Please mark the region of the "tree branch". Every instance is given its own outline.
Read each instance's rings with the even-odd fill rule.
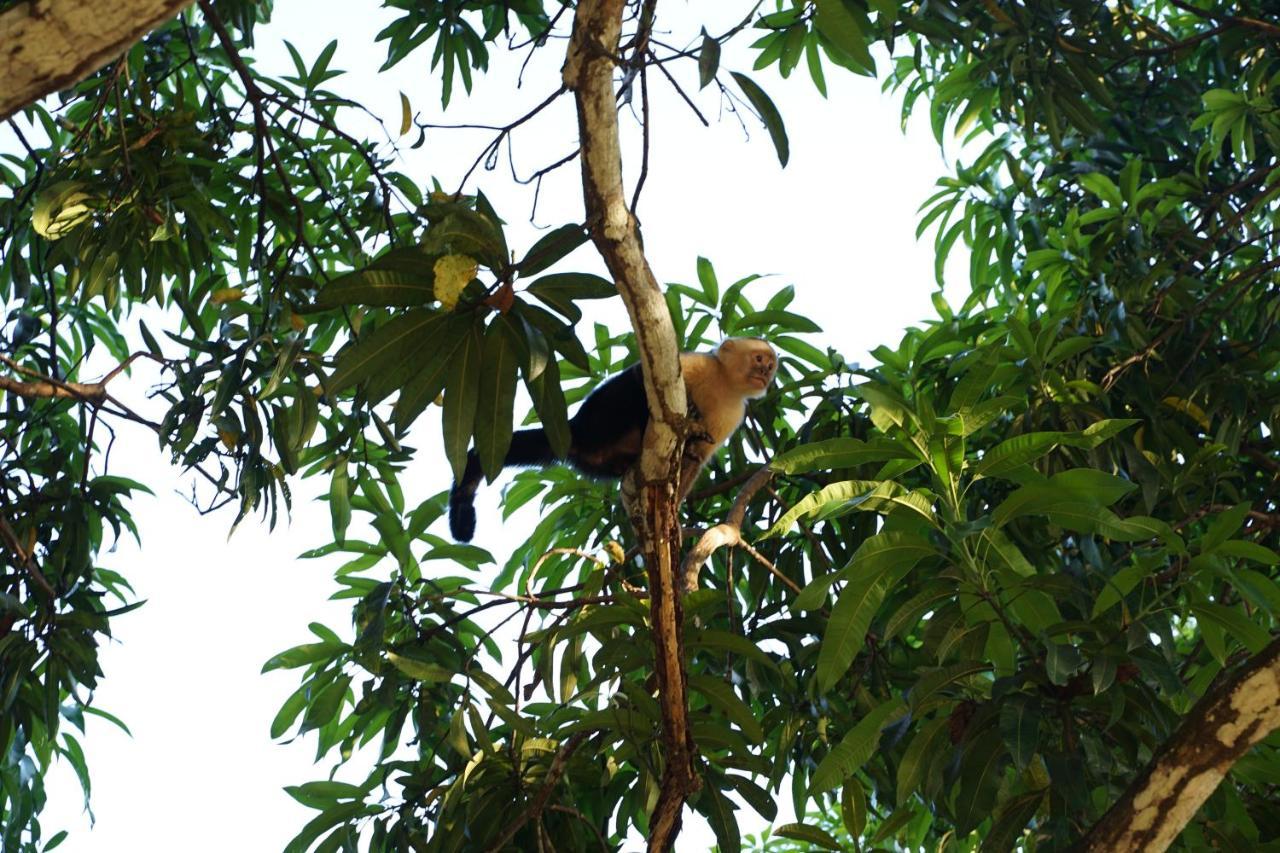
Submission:
[[[1122,853],[1126,851],[1157,853],[1168,848],[1240,757],[1280,726],[1280,638],[1275,640],[1219,685],[1204,696],[1185,717],[1177,732],[1163,745],[1140,776],[1081,841],[1077,848],[1090,853]]]
[[[41,0],[37,2],[18,3],[0,14],[0,121],[44,96],[69,87],[105,65],[150,31],[176,15],[191,0],[117,0],[111,3],[85,3],[80,0]]]
[[[139,352],[131,355],[97,382],[90,383],[70,382],[47,376],[23,366],[10,357],[0,354],[0,362],[22,375],[29,377],[29,382],[0,375],[0,389],[28,398],[73,399],[90,405],[96,409],[111,399],[107,391],[107,384],[140,357],[156,358],[149,353]]]
[[[798,593],[800,589],[788,578],[782,576],[772,564],[741,539],[741,528],[747,506],[756,493],[772,479],[773,471],[766,465],[756,470],[738,495],[725,521],[706,530],[685,558],[682,569],[685,591],[697,590],[700,571],[717,549],[727,546],[743,546],[755,558],[781,578]]]

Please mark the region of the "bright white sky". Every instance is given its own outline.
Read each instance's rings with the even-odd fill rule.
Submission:
[[[123,425],[111,459],[112,471],[152,484],[157,496],[134,502],[144,549],[127,540],[100,560],[128,577],[147,606],[115,621],[116,639],[101,654],[105,675],[96,704],[126,720],[134,737],[91,717],[87,741],[96,823],[91,831],[70,766],[57,766],[48,779],[49,804],[43,815],[46,837],[62,827],[73,831],[61,849],[69,852],[279,850],[313,814],[284,793],[281,787],[327,777],[330,763],[314,764],[314,736],[283,747],[268,739],[269,722],[297,683],[296,670],[258,675],[263,661],[286,647],[309,641],[308,622],[321,621],[350,638],[349,604],[330,601],[333,562],[296,560],[297,554],[330,540],[327,506],[310,500],[324,482],[296,483],[294,517],[271,532],[251,518],[228,540],[231,511],[202,518],[174,492],[189,492],[192,480],[169,466],[150,433]],[[653,124],[650,170],[640,206],[650,260],[660,281],[694,281],[696,256],[711,258],[723,284],[752,272],[777,274],[756,286],[761,296],[791,282],[799,293],[791,309],[815,319],[826,331],[810,339],[858,359],[880,343],[895,343],[907,325],[934,315],[932,247],[914,240],[916,210],[946,168],[922,114],[901,132],[899,99],[881,95],[877,82],[828,68],[829,100],[817,96],[802,65],[788,82],[773,69],[754,75],[778,104],[791,138],[791,165],[782,171],[765,131],[749,121],[750,139],[733,116],[724,114],[711,87],[696,102],[714,124],[706,130],[659,75],[650,76]],[[438,85],[428,68],[429,50],[378,76],[386,52],[372,38],[391,18],[372,4],[313,0],[277,0],[275,23],[257,32],[259,66],[279,74],[293,71],[279,40],[287,37],[309,63],[335,36],[342,39],[331,66],[350,71],[329,86],[367,105],[395,132],[402,90],[425,121],[504,124],[556,88],[563,46],[552,43],[526,69],[522,90],[512,88],[519,62],[495,49],[489,75],[477,75],[473,98],[457,93],[449,113],[440,115]],[[420,150],[405,150],[402,170],[424,184],[434,175],[451,189],[491,135],[481,131],[434,131]],[[576,144],[571,102],[567,100],[516,135],[516,160],[522,175],[559,158]],[[413,435],[421,452],[405,480],[409,506],[449,485],[440,447],[438,411],[422,418]],[[480,186],[508,220],[511,246],[529,246],[539,233],[527,222],[533,193],[508,180],[505,149],[499,171],[479,174]],[[573,164],[544,181],[536,224],[544,228],[582,219],[578,166]],[[530,504],[501,530],[493,511],[498,489],[481,490],[479,541],[501,555],[536,518]],[[671,41],[683,44],[708,15],[724,15],[706,28],[722,33],[735,16],[707,10],[747,4],[668,4],[659,11],[677,21]],[[704,822],[689,810],[680,850],[707,850],[714,840]],[[959,248],[949,270],[951,303],[963,301],[964,257]],[[112,387],[145,410],[145,375]],[[753,58],[742,49],[725,51],[721,69],[749,71]],[[600,271],[600,261],[582,249],[563,268]],[[693,62],[673,70],[691,93],[697,89]],[[748,809],[740,814],[745,832],[762,826]],[[633,178],[639,166],[634,145],[626,165]]]

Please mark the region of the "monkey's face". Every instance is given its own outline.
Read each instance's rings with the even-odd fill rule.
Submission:
[[[763,396],[772,382],[777,371],[777,357],[773,348],[765,341],[753,338],[731,338],[723,341],[717,353],[718,358],[725,364],[726,371],[744,398],[757,398]]]

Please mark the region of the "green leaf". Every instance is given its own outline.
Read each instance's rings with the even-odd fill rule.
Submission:
[[[1090,449],[1099,445],[1132,426],[1141,423],[1141,419],[1104,419],[1096,422],[1087,427],[1077,436],[1067,433],[1064,442],[1079,447]]]
[[[931,670],[923,674],[909,690],[908,698],[913,712],[923,707],[927,700],[940,690],[952,683],[980,672],[990,671],[992,667],[990,663],[979,661],[968,661],[949,665]]]
[[[1068,489],[1093,503],[1103,506],[1110,506],[1137,489],[1138,485],[1124,478],[1091,468],[1077,468],[1063,471],[1050,478],[1050,483],[1055,487]]]
[[[696,809],[706,817],[717,839],[717,849],[726,853],[737,853],[741,848],[740,830],[737,819],[734,814],[737,805],[713,785],[706,785],[702,793],[693,804]]]
[[[413,271],[379,268],[374,265],[337,277],[324,286],[317,294],[314,305],[307,310],[325,310],[343,306],[382,306],[387,307],[404,306],[408,307],[426,305],[434,300],[434,256],[424,256],[417,247],[408,249],[421,259],[421,268]]]
[[[406,429],[429,404],[437,398],[443,389],[455,365],[455,355],[474,332],[476,324],[474,314],[449,314],[426,350],[420,351],[419,355],[425,353],[425,357],[413,366],[415,371],[404,383],[394,407],[392,420],[399,430]]]
[[[440,683],[449,682],[455,674],[451,669],[437,664],[423,662],[391,652],[386,652],[387,659],[398,670],[414,680],[433,683]]]
[[[542,277],[528,287],[528,292],[570,320],[576,322],[581,319],[581,309],[575,304],[576,300],[609,298],[619,293],[612,282],[597,275],[582,273],[560,273]]]
[[[561,384],[559,366],[553,358],[548,361],[546,368],[533,382],[526,381],[526,386],[553,451],[558,458],[566,458],[572,439],[567,412],[567,406]]]
[[[1252,653],[1256,654],[1268,645],[1271,638],[1268,631],[1249,619],[1244,613],[1235,607],[1230,607],[1207,602],[1191,605],[1191,611],[1198,620],[1215,624],[1220,627],[1230,636],[1237,640]]]
[[[347,529],[351,520],[350,496],[351,492],[347,458],[343,456],[338,458],[331,477],[329,499],[332,528],[335,541],[339,544],[344,543]]]
[[[974,477],[1002,476],[1036,460],[1050,451],[1061,442],[1062,433],[1055,431],[1025,433],[1005,440],[987,452],[974,468]]]
[[[270,738],[276,739],[282,736],[292,725],[306,705],[310,692],[309,684],[304,684],[288,698],[274,717],[270,727]]]
[[[842,0],[815,0],[817,11],[815,23],[819,31],[862,69],[870,74],[875,75],[875,65],[868,48],[868,40],[864,35],[858,19],[845,4]]]
[[[703,648],[714,649],[748,659],[765,666],[772,670],[777,670],[777,664],[762,650],[746,637],[726,631],[710,629],[704,629],[696,631],[690,631],[687,640],[687,646],[691,649]]]
[[[589,237],[585,228],[582,224],[568,224],[555,229],[542,237],[533,245],[523,259],[517,263],[516,268],[521,276],[532,276],[550,267],[585,243]]]
[[[327,780],[310,782],[297,786],[286,786],[284,790],[297,800],[304,805],[319,800],[335,801],[343,799],[358,799],[364,796],[365,790],[359,786],[338,781]]]
[[[362,816],[382,813],[381,808],[360,802],[338,804],[325,810],[305,825],[302,831],[290,841],[284,849],[284,853],[306,853],[317,838],[330,828]]]
[[[805,842],[830,851],[840,851],[844,849],[840,843],[828,833],[820,827],[804,823],[791,823],[780,826],[773,830],[772,836]]]
[[[1099,592],[1091,612],[1091,618],[1096,619],[1120,601],[1125,596],[1144,578],[1150,575],[1150,571],[1148,567],[1140,562],[1136,561],[1123,568],[1108,579],[1106,586]]]
[[[831,572],[815,578],[801,590],[791,604],[792,609],[803,612],[817,609],[824,604],[829,588],[837,581],[847,577],[848,571],[847,566],[846,569]]]
[[[776,471],[786,474],[794,474],[820,470],[831,470],[858,466],[866,463],[893,459],[914,458],[910,451],[892,441],[877,439],[867,442],[853,438],[834,438],[802,445],[774,457],[769,466]]]
[[[775,819],[777,814],[777,803],[773,795],[763,787],[752,780],[744,776],[725,774],[725,778],[733,785],[743,800],[767,820],[771,821]]]
[[[301,731],[304,732],[323,727],[336,717],[343,707],[351,681],[350,676],[342,675],[320,691],[313,699],[305,711]]]
[[[947,736],[949,719],[942,717],[925,724],[917,732],[908,745],[898,766],[897,775],[897,795],[896,804],[899,809],[909,801],[911,796],[923,781],[926,773],[938,750],[944,748],[950,751],[950,744]]]
[[[900,699],[889,699],[866,714],[823,759],[815,770],[810,782],[809,795],[813,796],[837,786],[859,769],[870,759],[878,747],[880,732],[887,723],[905,709]]]
[[[1051,642],[1046,644],[1046,673],[1052,683],[1058,686],[1065,686],[1073,675],[1083,667],[1084,661],[1079,652],[1073,646]]]
[[[32,226],[38,234],[50,240],[60,239],[92,216],[93,207],[101,201],[85,191],[88,185],[79,181],[61,181],[45,187],[37,194],[32,214]]]
[[[841,592],[833,609],[820,646],[816,668],[818,688],[821,693],[828,693],[846,672],[859,651],[863,648],[867,631],[884,597],[887,586],[880,571],[864,571],[854,577]]]
[[[908,409],[902,398],[888,387],[878,383],[868,382],[850,389],[848,393],[864,400],[870,405],[873,423],[883,432],[888,432],[892,426],[902,427],[909,421],[914,422],[914,416]]]
[[[1003,804],[998,811],[990,829],[983,839],[981,849],[982,853],[1005,853],[1015,848],[1027,825],[1038,811],[1045,795],[1044,791],[1036,790],[1013,798]]]
[[[515,393],[516,393],[521,331],[516,325],[518,321],[508,316],[499,316],[489,327],[486,333],[480,371],[477,410],[475,421],[476,450],[486,476],[491,482],[501,470],[512,439]]]
[[[1040,722],[1040,711],[1033,702],[1022,696],[1004,700],[1000,707],[999,728],[1004,741],[1015,763],[1020,770],[1025,770],[1029,764],[1038,747]]]
[[[261,671],[262,673],[282,668],[295,668],[317,662],[330,660],[345,651],[346,646],[327,643],[312,643],[297,646],[275,655],[266,662]]]
[[[958,831],[967,834],[983,820],[989,816],[997,794],[1006,756],[999,731],[990,730],[969,742],[961,761],[959,773],[954,788],[955,813]]]
[[[467,454],[479,401],[478,389],[484,344],[480,329],[477,325],[465,338],[451,360],[445,384],[443,427],[445,450],[457,482],[463,479]]]
[[[499,224],[483,214],[474,211],[459,209],[449,214],[428,229],[422,240],[423,251],[439,255],[456,254],[471,257],[493,270],[502,269],[507,263],[505,252],[505,242]]]
[[[353,385],[364,382],[377,375],[405,371],[411,367],[420,350],[430,345],[434,337],[442,327],[446,316],[431,309],[414,309],[377,328],[371,335],[347,347],[338,358],[335,369],[326,386],[329,393],[337,393]]]
[[[850,511],[869,511],[888,514],[900,509],[909,510],[936,526],[930,498],[925,494],[905,491],[902,486],[890,480],[851,480],[831,484],[807,496],[781,516],[761,538],[768,538],[786,531],[801,518],[816,516],[828,517]]]
[[[401,110],[401,123],[398,135],[402,136],[408,132],[413,126],[413,114],[411,104],[409,99],[401,90],[400,94]]]
[[[730,72],[732,76],[756,110],[769,133],[773,142],[780,164],[785,167],[789,159],[789,143],[782,119],[776,107],[766,93],[746,75],[736,72]]]
[[[1227,510],[1215,515],[1200,543],[1202,553],[1209,553],[1225,542],[1240,529],[1248,515],[1252,505],[1246,503],[1239,503]]]
[[[719,66],[721,51],[720,43],[708,34],[705,28],[703,28],[701,45],[699,50],[698,59],[700,89],[705,88],[716,76]]]
[[[700,256],[697,259],[697,273],[700,284],[708,305],[715,306],[719,299],[719,284],[712,264],[707,258]]]
[[[749,313],[740,318],[737,322],[735,328],[737,332],[743,332],[763,327],[776,327],[785,331],[801,333],[813,333],[822,332],[821,328],[809,318],[783,310],[771,309]]]
[[[1212,550],[1215,554],[1248,560],[1270,566],[1280,564],[1280,555],[1271,549],[1253,542],[1242,540],[1230,540],[1220,544]]]
[[[755,745],[763,742],[764,732],[751,710],[736,693],[730,685],[722,679],[707,675],[690,674],[688,679],[690,688],[707,699],[710,704],[737,725],[747,739]]]
[[[841,813],[843,825],[851,837],[857,839],[861,838],[866,827],[867,809],[866,793],[862,784],[857,777],[851,777],[846,779],[841,791]]]

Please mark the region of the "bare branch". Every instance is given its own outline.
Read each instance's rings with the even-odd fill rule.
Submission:
[[[28,377],[30,381],[24,381],[0,375],[0,389],[28,398],[73,399],[100,409],[106,402],[114,403],[125,411],[115,413],[151,425],[149,421],[141,420],[110,397],[107,391],[107,384],[139,358],[150,358],[161,363],[166,362],[146,352],[139,352],[131,355],[97,382],[87,383],[63,381],[40,373],[20,364],[10,357],[0,354],[0,362],[20,374]]]
[[[697,590],[700,571],[717,549],[728,546],[743,546],[760,562],[780,577],[798,592],[794,582],[779,573],[771,563],[741,539],[741,526],[745,517],[746,507],[757,492],[768,484],[774,473],[767,465],[756,470],[738,495],[725,521],[706,530],[685,558],[682,569],[685,591]]]

